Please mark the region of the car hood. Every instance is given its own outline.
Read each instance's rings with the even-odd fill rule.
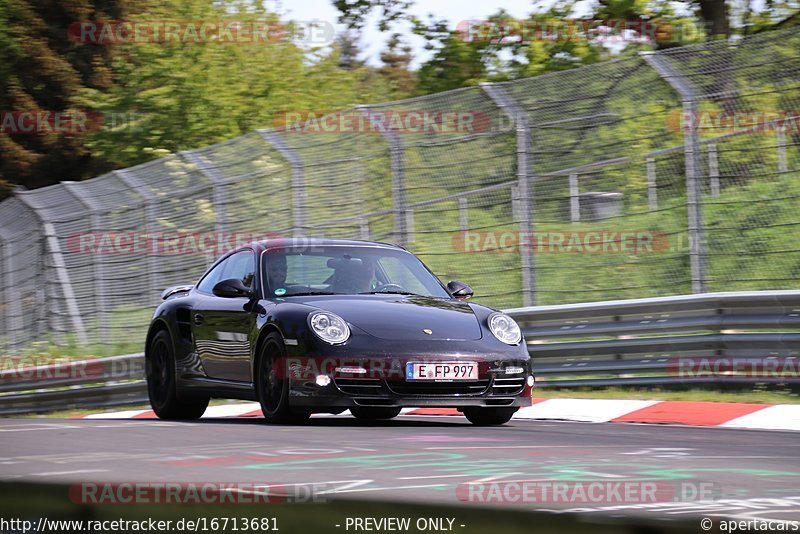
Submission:
[[[482,338],[482,332],[479,322],[470,306],[462,302],[418,296],[353,295],[349,296],[308,297],[303,299],[301,303],[337,314],[348,322],[375,337],[388,340],[476,340]],[[430,329],[431,335],[424,331]]]

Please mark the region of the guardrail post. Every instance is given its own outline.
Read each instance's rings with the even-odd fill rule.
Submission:
[[[57,234],[53,225],[38,208],[33,205],[20,190],[15,190],[15,196],[31,210],[42,226],[47,251],[51,257],[58,281],[67,307],[66,311],[76,335],[78,343],[82,345],[89,345],[83,321],[72,286]]]
[[[716,144],[710,144],[708,148],[708,155],[709,159],[708,164],[709,172],[710,190],[713,197],[720,197],[719,167],[718,162],[718,152]]]
[[[105,262],[102,258],[102,254],[97,253],[92,259],[92,267],[95,280],[95,305],[98,315],[99,334],[98,339],[101,343],[108,343],[109,341],[107,302],[106,301],[107,294],[106,285]],[[65,190],[79,203],[86,209],[90,216],[90,227],[92,232],[100,232],[104,230],[104,218],[101,209],[91,197],[82,197],[78,192],[74,191],[75,182],[61,182]]]
[[[405,183],[404,147],[398,133],[387,129],[382,121],[375,121],[372,110],[367,106],[357,106],[357,108],[381,134],[388,144],[390,151],[390,163],[392,174],[392,187],[395,239],[402,246],[407,245],[410,239],[409,232],[409,222],[413,222],[409,215],[406,196]]]
[[[691,280],[693,293],[702,293],[706,291],[707,279],[707,255],[703,230],[700,180],[701,170],[701,151],[697,115],[697,108],[700,96],[689,81],[672,66],[669,59],[656,52],[640,52],[641,57],[682,97],[682,116],[684,128],[684,152],[686,175],[687,214],[690,252]]]
[[[145,199],[145,230],[148,235],[147,242],[149,243],[151,239],[156,239],[158,233],[158,229],[154,227],[158,218],[156,211],[156,205],[158,201],[156,197],[149,187],[126,169],[113,171],[113,174],[129,187],[135,191]],[[156,298],[163,289],[158,282],[156,278],[157,274],[160,270],[158,251],[148,246],[146,260],[151,296]]]
[[[522,296],[523,306],[531,306],[535,304],[536,298],[536,280],[535,265],[532,249],[532,242],[534,234],[534,219],[535,213],[532,189],[535,179],[532,175],[529,157],[531,152],[531,142],[527,115],[513,100],[499,84],[482,83],[481,87],[499,108],[514,121],[516,137],[517,165],[517,176],[516,195],[512,187],[512,212],[515,199],[517,203],[519,217],[514,217],[519,221],[520,237],[519,241],[520,249]]]
[[[305,235],[308,231],[306,212],[306,205],[305,180],[302,160],[295,150],[288,146],[284,140],[280,136],[277,131],[261,129],[256,131],[268,142],[271,143],[274,147],[289,163],[292,171],[293,214],[293,233],[294,237],[300,237]]]

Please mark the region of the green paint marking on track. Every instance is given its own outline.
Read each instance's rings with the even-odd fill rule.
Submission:
[[[800,473],[746,468],[670,468],[666,469],[647,469],[637,472],[642,475],[655,477],[661,479],[671,480],[692,478],[692,474],[703,473],[715,473],[738,474],[761,477],[787,476],[792,477],[800,476]]]
[[[240,466],[237,468],[250,469],[280,469],[284,468],[301,469],[311,469],[318,468],[321,463],[327,466],[358,467],[380,470],[403,469],[431,466],[441,466],[443,462],[462,459],[463,455],[456,453],[410,453],[404,454],[354,456],[331,458],[322,458],[310,460],[298,460],[282,462],[269,462],[257,463]]]

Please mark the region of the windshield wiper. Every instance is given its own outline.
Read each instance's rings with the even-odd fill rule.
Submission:
[[[406,295],[423,296],[416,293],[407,291],[399,290],[389,290],[387,291],[372,291],[360,293],[361,294],[389,294]]]
[[[326,291],[309,291],[305,292],[301,292],[286,294],[282,296],[288,297],[295,296],[299,296],[322,295],[336,295],[337,293]]]

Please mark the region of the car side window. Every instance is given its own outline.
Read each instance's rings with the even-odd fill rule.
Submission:
[[[222,274],[228,263],[231,259],[231,256],[214,267],[200,282],[197,286],[197,290],[211,295],[213,292],[213,287],[222,279]]]
[[[255,274],[255,257],[253,251],[246,250],[235,253],[227,259],[221,280],[234,279],[240,279],[245,287],[252,288]]]

